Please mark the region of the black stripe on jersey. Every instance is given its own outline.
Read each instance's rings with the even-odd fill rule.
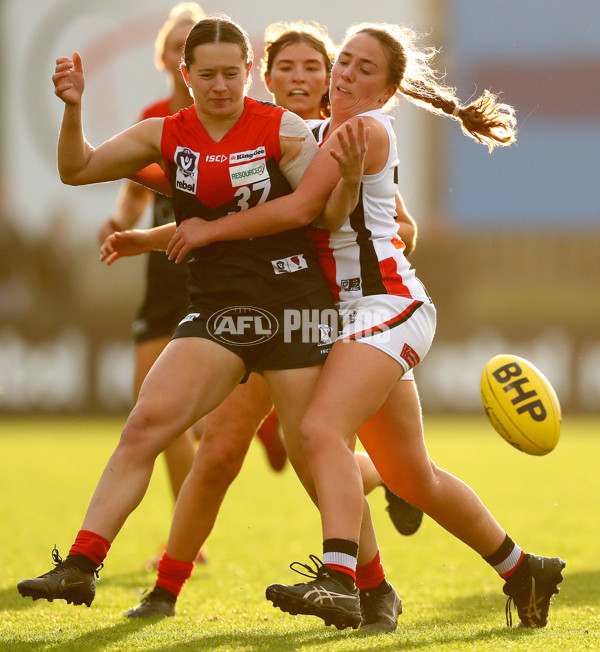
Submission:
[[[319,124],[317,125],[311,129],[311,131],[314,137],[318,144],[319,144],[319,134],[321,126],[321,124]]]
[[[270,101],[260,100],[254,100],[257,102],[262,105],[271,106],[277,107],[278,105]]]
[[[386,322],[362,331],[355,333],[342,339],[353,340],[361,339],[370,336],[376,335],[380,333],[385,332],[402,324],[412,317],[415,312],[423,305],[423,301],[414,301],[400,314]]]
[[[384,285],[378,259],[375,251],[374,244],[371,238],[372,232],[366,227],[363,203],[363,188],[361,183],[359,199],[358,204],[350,216],[350,223],[353,230],[357,233],[356,240],[359,247],[359,257],[360,271],[362,283],[362,292],[363,296],[388,293]]]
[[[395,166],[394,169],[394,175],[393,180],[394,178],[394,184],[398,185],[399,177],[398,166]]]

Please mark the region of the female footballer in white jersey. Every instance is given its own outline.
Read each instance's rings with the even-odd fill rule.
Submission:
[[[318,565],[312,581],[291,586],[276,584],[267,588],[267,597],[284,610],[330,619],[334,604],[337,608],[337,626],[355,626],[360,616],[359,596],[353,582],[362,512],[362,488],[357,465],[348,443],[366,420],[382,409],[396,428],[375,431],[361,440],[387,486],[422,510],[484,558],[505,581],[504,592],[515,603],[523,626],[544,627],[551,599],[562,579],[563,560],[525,554],[500,526],[472,489],[433,463],[424,444],[419,400],[414,382],[397,382],[426,355],[435,329],[435,311],[427,293],[404,258],[391,228],[393,203],[392,182],[397,161],[389,121],[379,112],[398,93],[435,113],[456,119],[466,134],[491,149],[498,145],[508,145],[516,139],[513,111],[488,92],[462,107],[453,90],[442,85],[428,63],[434,52],[417,48],[414,32],[393,25],[377,24],[355,26],[346,38],[332,72],[330,91],[332,118],[326,128],[328,139],[293,194],[247,212],[215,221],[190,220],[179,228],[167,248],[171,258],[181,258],[190,248],[241,237],[254,237],[315,221],[333,233],[322,238],[321,259],[326,275],[337,291],[345,328],[331,351],[302,424],[304,442],[318,496],[323,528],[323,565]],[[333,207],[350,217],[331,221],[318,216]]]

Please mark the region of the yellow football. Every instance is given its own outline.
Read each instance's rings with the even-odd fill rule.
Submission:
[[[481,379],[481,392],[483,405],[491,425],[510,444],[521,451],[529,454],[541,456],[550,452],[557,446],[561,429],[561,408],[554,389],[542,373],[533,365],[523,358],[510,354],[500,354],[490,359],[484,367]]]

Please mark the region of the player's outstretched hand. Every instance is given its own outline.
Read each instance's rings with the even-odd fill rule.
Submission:
[[[174,260],[177,263],[181,263],[187,254],[193,249],[205,246],[212,242],[209,236],[210,228],[210,222],[197,217],[193,217],[185,220],[178,226],[176,231],[169,243],[167,250],[167,255],[170,260]]]
[[[118,231],[108,235],[101,247],[100,260],[110,265],[120,258],[123,257],[139,255],[148,252],[152,250],[149,234],[146,230],[132,229],[134,230]]]
[[[79,53],[75,52],[72,58],[66,57],[60,57],[56,59],[56,63],[55,72],[52,79],[55,89],[55,95],[66,103],[75,105],[81,102],[81,97],[83,93],[85,85],[85,79],[81,57]]]
[[[364,121],[360,117],[357,122],[356,131],[351,123],[347,123],[337,130],[337,141],[340,149],[330,149],[330,154],[337,162],[340,173],[347,182],[358,184],[361,182],[363,174],[366,154],[368,149],[369,132],[369,128],[365,128]]]
[[[112,218],[106,219],[99,228],[97,234],[97,240],[99,245],[102,246],[108,237],[115,232],[119,230],[118,226],[116,224]]]

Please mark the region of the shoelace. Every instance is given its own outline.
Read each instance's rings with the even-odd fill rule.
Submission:
[[[154,588],[149,590],[149,588],[144,590],[141,601],[139,606],[145,605],[149,602],[151,602],[154,596]]]
[[[512,597],[508,597],[505,609],[507,626],[512,627],[513,620],[512,617],[512,612],[511,608],[514,603],[514,601]]]
[[[321,570],[324,566],[320,558],[315,555],[311,554],[309,557],[310,561],[314,564],[315,568],[301,562],[295,561],[290,564],[290,569],[305,577],[309,578],[313,580],[317,578]],[[300,570],[300,568],[304,570]]]
[[[64,561],[60,555],[58,550],[55,543],[55,545],[52,551],[52,561],[56,569]],[[105,565],[101,562],[100,566],[93,571],[97,579],[100,579],[99,572],[103,567]]]

